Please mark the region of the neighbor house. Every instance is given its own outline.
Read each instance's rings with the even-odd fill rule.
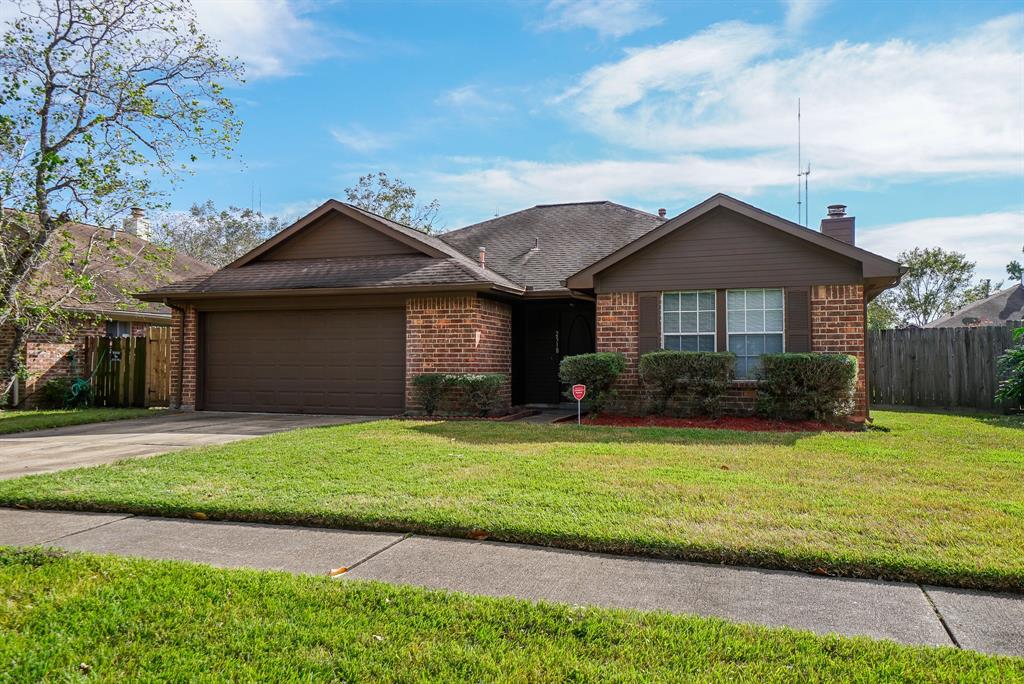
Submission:
[[[392,414],[415,408],[411,379],[424,372],[496,372],[508,375],[504,404],[555,404],[562,399],[557,367],[564,356],[603,350],[624,352],[629,366],[619,380],[621,401],[639,399],[638,355],[656,349],[731,350],[737,354],[739,376],[731,391],[732,408],[753,408],[753,378],[761,354],[774,351],[846,352],[860,363],[855,418],[867,417],[865,311],[868,301],[899,280],[899,264],[855,246],[854,220],[835,204],[816,232],[727,196],[718,194],[671,219],[605,201],[541,205],[433,237],[333,199],[225,268],[141,294],[146,301],[164,303],[174,311],[175,335],[172,339],[172,401],[184,408],[217,410]]]
[[[973,302],[958,310],[925,325],[925,328],[975,327],[984,326],[1001,326],[1024,319],[1024,287],[1019,283],[995,293],[983,299]]]
[[[150,288],[191,276],[210,274],[214,268],[189,256],[152,245],[148,240],[148,224],[141,210],[136,208],[117,233],[92,225],[72,223],[65,226],[76,256],[91,253],[84,272],[91,276],[92,286],[89,290],[63,286],[60,272],[64,263],[48,262],[35,277],[48,284],[42,298],[58,302],[73,323],[69,334],[61,332],[34,332],[29,334],[18,352],[27,378],[20,380],[7,399],[9,404],[21,407],[35,407],[40,399],[39,390],[50,379],[87,375],[90,369],[85,368],[86,338],[99,336],[116,337],[145,335],[150,326],[170,326],[171,310],[163,304],[140,302],[130,294],[140,288]],[[14,340],[14,329],[10,326],[0,327],[0,358],[5,358]]]

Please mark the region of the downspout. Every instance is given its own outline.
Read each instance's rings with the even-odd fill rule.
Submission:
[[[182,327],[179,338],[178,388],[178,400],[176,408],[180,410],[182,404],[183,386],[184,356],[185,324],[185,309],[169,303],[165,300],[164,304],[174,311],[178,311],[181,316],[181,323]],[[173,386],[172,389],[172,395],[170,399],[173,401]]]

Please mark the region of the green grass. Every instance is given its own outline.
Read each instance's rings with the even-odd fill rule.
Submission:
[[[242,570],[225,570],[190,564],[0,548],[0,681],[367,681],[738,681],[761,682],[852,681],[1024,681],[1024,660],[942,648],[910,647],[863,638],[824,637],[796,631],[729,624],[721,620],[484,598],[375,583]]]
[[[142,408],[92,408],[88,409],[38,410],[0,410],[0,434],[8,434],[27,431],[143,417],[158,415],[158,411]]]
[[[464,422],[387,421],[304,430],[111,465],[0,481],[0,504],[184,516],[199,510],[211,518],[392,530],[462,536],[484,533],[495,539],[585,549],[814,571],[1024,592],[1024,422],[1020,418],[877,411],[876,429],[858,433],[752,433],[706,430],[633,429]]]

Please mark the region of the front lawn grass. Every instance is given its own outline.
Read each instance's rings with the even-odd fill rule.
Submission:
[[[876,429],[859,433],[758,433],[689,429],[636,429],[467,422],[385,421],[303,430],[139,460],[0,482],[0,504],[184,516],[200,511],[212,519],[248,520],[470,536],[584,549],[761,566],[1024,592],[1024,421],[1019,418],[876,411]]]
[[[142,408],[90,408],[86,409],[32,410],[0,410],[0,434],[8,434],[27,431],[143,417],[158,415],[158,411]]]
[[[376,583],[244,570],[226,570],[191,564],[0,548],[0,680],[9,681],[395,681],[747,681],[751,682],[864,681],[1012,681],[1024,678],[1024,660],[989,656],[948,648],[909,647],[865,638],[824,637],[798,631],[729,624],[721,620],[478,597]]]

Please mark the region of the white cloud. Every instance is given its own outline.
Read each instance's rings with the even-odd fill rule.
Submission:
[[[868,250],[895,258],[899,252],[916,247],[939,247],[964,253],[977,264],[976,275],[998,281],[1006,278],[1005,266],[1012,259],[1021,259],[1021,250],[1024,243],[1024,210],[1014,212],[995,212],[963,216],[928,218],[858,230],[857,244]]]
[[[770,152],[792,154],[796,142],[795,101],[798,94],[803,98],[805,156],[814,161],[818,183],[884,177],[892,179],[939,174],[1020,174],[1024,165],[1024,14],[1013,14],[967,30],[953,39],[925,44],[893,39],[882,43],[841,43],[779,56],[785,42],[773,28],[737,22],[719,24],[686,39],[627,52],[625,59],[591,69],[554,103],[567,108],[566,114],[609,143],[663,155],[712,151],[748,154]]]
[[[815,19],[827,3],[827,0],[783,0],[786,9],[785,18],[785,26],[788,31],[794,33],[802,31],[809,23]]]
[[[503,100],[501,95],[495,92],[485,92],[480,86],[469,84],[447,90],[440,95],[435,101],[436,105],[455,110],[465,115],[491,115],[510,110],[509,104]]]
[[[569,30],[583,28],[594,30],[602,37],[620,38],[646,28],[661,24],[664,20],[653,12],[646,0],[551,0],[547,5],[544,18],[537,24],[537,29],[542,31],[553,30]]]
[[[332,137],[339,143],[360,154],[368,154],[392,147],[394,142],[390,137],[370,131],[357,124],[341,128],[334,128],[330,130]]]
[[[648,201],[653,209],[670,204],[679,206],[699,200],[718,191],[744,195],[792,181],[781,160],[770,155],[751,157],[738,162],[727,159],[718,160],[696,155],[684,155],[669,159],[645,161],[605,160],[562,163],[548,163],[512,160],[467,160],[463,170],[430,173],[422,182],[433,193],[446,198],[446,204],[486,212],[492,210],[495,204],[508,208],[528,206],[538,203],[635,198],[641,202]]]
[[[304,7],[288,0],[192,0],[200,27],[220,43],[223,53],[239,58],[245,65],[247,77],[260,77],[286,75],[292,73],[298,65],[327,56],[331,52],[327,43],[320,38],[324,29],[305,16]]]

